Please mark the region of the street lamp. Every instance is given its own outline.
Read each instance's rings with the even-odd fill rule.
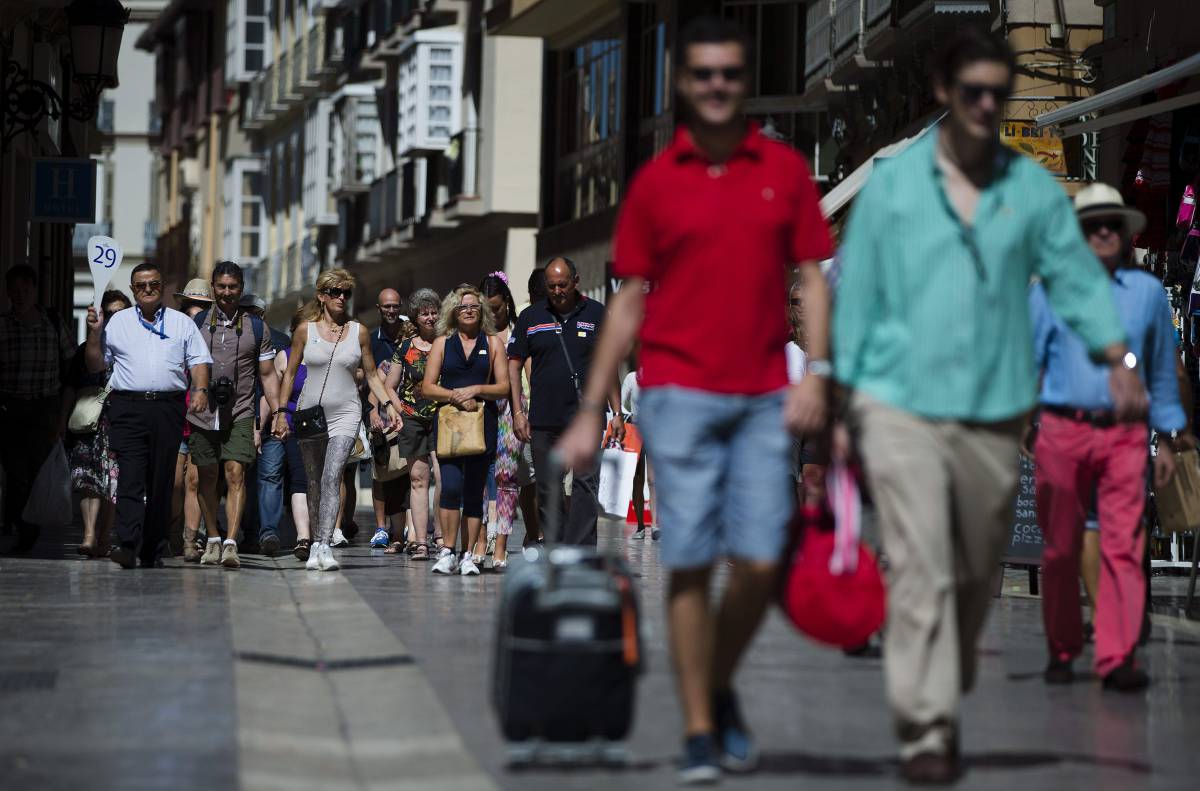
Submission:
[[[69,49],[67,59],[73,81],[78,85],[80,96],[71,97],[67,103],[47,82],[33,78],[16,60],[6,59],[0,69],[0,115],[3,119],[3,133],[0,139],[0,151],[5,150],[19,133],[33,131],[47,117],[57,120],[64,115],[81,122],[90,120],[96,112],[102,90],[117,86],[117,59],[124,27],[131,13],[116,0],[76,0],[66,10]]]

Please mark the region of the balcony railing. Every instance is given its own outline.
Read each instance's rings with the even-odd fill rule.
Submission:
[[[325,61],[326,43],[325,39],[326,23],[324,16],[319,16],[314,26],[308,31],[305,49],[305,81],[314,86],[318,85],[325,68]]]
[[[285,51],[280,54],[276,61],[275,66],[276,87],[275,100],[281,111],[286,109],[289,101],[293,100],[296,96],[291,84],[292,77],[290,52]]]
[[[807,13],[808,24],[805,39],[805,76],[810,77],[829,62],[830,54],[832,20],[827,2],[822,1],[810,6]]]
[[[834,13],[834,51],[840,51],[855,42],[861,29],[861,15],[862,8],[860,0],[835,0],[836,9]]]
[[[300,95],[305,93],[311,88],[315,87],[315,83],[311,82],[307,79],[307,55],[306,51],[309,40],[307,36],[302,34],[293,43],[291,51],[291,89],[293,94]]]
[[[868,26],[876,23],[883,17],[890,13],[893,4],[892,0],[866,0],[866,22]]]

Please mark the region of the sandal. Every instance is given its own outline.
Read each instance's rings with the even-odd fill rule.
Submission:
[[[403,542],[398,541],[394,541],[384,550],[384,554],[401,554],[404,552],[405,546]]]
[[[310,553],[311,539],[298,539],[293,551],[295,557],[302,562],[304,562],[308,560]]]
[[[94,542],[90,543],[80,543],[77,547],[76,552],[80,555],[94,558],[96,554],[97,543]]]
[[[429,561],[429,553],[427,545],[422,543],[423,544],[416,544],[411,556],[411,559],[415,561]]]

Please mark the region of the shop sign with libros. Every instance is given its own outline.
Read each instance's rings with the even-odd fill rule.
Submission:
[[[1031,157],[1050,172],[1057,175],[1066,175],[1066,165],[1062,139],[1050,126],[1038,130],[1032,121],[1007,121],[1001,124],[1001,141],[1013,150]]]

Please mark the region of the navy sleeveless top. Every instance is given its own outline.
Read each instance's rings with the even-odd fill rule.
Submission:
[[[441,386],[450,390],[474,385],[484,385],[489,383],[491,362],[488,344],[488,336],[481,332],[477,337],[474,347],[469,357],[465,353],[461,338],[458,332],[454,332],[447,340],[439,381]],[[496,451],[496,440],[498,433],[498,409],[495,401],[480,399],[484,410],[484,421],[487,455],[493,455]]]

